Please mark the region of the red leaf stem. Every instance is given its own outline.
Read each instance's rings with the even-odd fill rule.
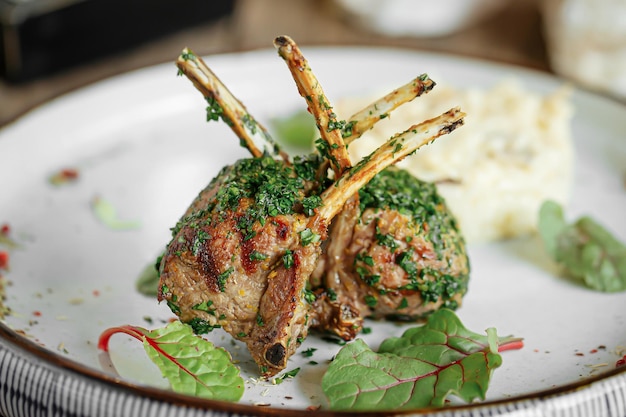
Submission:
[[[126,325],[124,326],[118,326],[109,328],[102,332],[99,338],[98,345],[98,349],[102,350],[105,352],[109,352],[109,341],[112,335],[119,333],[124,333],[133,337],[140,341],[144,341],[145,334],[141,331],[146,332],[147,330],[135,327],[135,326]]]
[[[515,350],[523,348],[524,344],[522,339],[513,339],[511,340],[506,342],[498,346],[498,352],[502,352],[510,350]]]
[[[199,383],[205,385],[199,378],[199,377],[182,364],[180,362],[177,358],[164,351],[155,340],[155,339],[147,335],[148,330],[137,326],[126,325],[122,326],[110,327],[101,333],[98,343],[98,348],[107,353],[109,348],[108,344],[111,336],[117,333],[124,333],[133,337],[138,340],[143,342],[145,341],[161,355],[176,365],[184,372],[188,374]]]

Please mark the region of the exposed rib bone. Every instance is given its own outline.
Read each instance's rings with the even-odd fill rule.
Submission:
[[[373,127],[375,123],[384,118],[388,117],[391,112],[401,105],[409,102],[434,88],[436,84],[426,74],[422,74],[404,85],[394,90],[383,97],[372,103],[349,118],[346,126],[350,133],[344,132],[344,139],[346,144],[350,143],[361,136],[365,132]]]
[[[337,178],[347,169],[351,167],[351,163],[342,135],[342,129],[332,108],[324,93],[322,88],[296,43],[290,38],[286,36],[281,36],[273,40],[279,54],[286,62],[301,95],[306,101],[309,110],[314,117],[322,138],[325,144],[321,144],[322,156],[327,157],[330,161]]]
[[[215,117],[221,117],[230,127],[240,140],[241,144],[256,158],[266,153],[273,156],[279,156],[289,163],[289,156],[281,150],[271,137],[265,128],[250,115],[245,107],[228,89],[211,70],[202,59],[186,47],[177,59],[176,64],[179,69],[194,85],[203,95],[211,105],[216,104],[220,107],[214,109],[218,112]]]
[[[415,125],[403,132],[394,136],[368,156],[364,158],[356,165],[346,172],[331,186],[321,194],[323,205],[315,216],[311,218],[310,224],[328,223],[342,208],[346,201],[355,194],[379,172],[402,159],[426,144],[445,134],[450,133],[463,123],[464,113],[458,108],[454,108],[439,116]]]

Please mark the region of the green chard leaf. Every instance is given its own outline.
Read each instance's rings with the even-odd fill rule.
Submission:
[[[626,291],[626,246],[592,218],[585,216],[570,224],[565,221],[563,210],[560,205],[552,201],[547,201],[542,204],[539,214],[539,221],[538,228],[548,254],[563,267],[566,274],[589,288],[599,291],[608,292]]]
[[[173,390],[179,393],[211,399],[237,402],[242,397],[244,389],[244,382],[239,373],[239,369],[233,364],[229,353],[224,349],[215,347],[212,343],[194,334],[190,327],[176,320],[163,328],[150,331],[136,326],[120,326],[107,329],[100,336],[98,348],[107,352],[109,339],[114,333],[125,333],[143,342],[144,347],[149,357],[160,369],[164,377],[168,379]]]
[[[322,388],[329,401],[331,408],[335,410],[366,410],[370,411],[403,410],[443,406],[448,396],[453,394],[468,402],[478,399],[484,399],[493,370],[501,365],[502,360],[498,350],[513,349],[522,347],[521,339],[509,338],[498,338],[495,329],[488,329],[486,335],[477,334],[466,329],[452,310],[442,309],[432,314],[424,326],[409,329],[401,337],[385,339],[378,352],[374,352],[360,339],[346,345],[338,353],[322,379]]]

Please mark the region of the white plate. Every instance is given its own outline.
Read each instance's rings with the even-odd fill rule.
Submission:
[[[170,238],[170,229],[198,191],[227,163],[246,155],[226,125],[204,122],[205,102],[187,80],[176,76],[175,65],[161,65],[103,81],[49,103],[0,131],[0,224],[8,223],[21,248],[12,250],[5,305],[11,308],[0,327],[0,412],[7,416],[26,415],[43,408],[65,415],[131,415],[157,411],[174,415],[211,415],[217,410],[246,414],[266,414],[321,405],[321,410],[328,409],[319,385],[326,363],[339,348],[312,335],[301,349],[316,345],[315,366],[296,353],[289,368],[303,367],[297,377],[276,387],[247,381],[245,397],[236,406],[172,394],[137,342],[122,336],[113,337],[111,358],[122,376],[116,376],[96,348],[97,337],[107,327],[125,324],[158,327],[172,316],[167,307],[135,291],[135,281],[144,267],[152,262]],[[597,415],[626,415],[626,368],[615,369],[619,349],[626,345],[626,294],[602,294],[583,289],[555,276],[535,239],[521,239],[505,243],[470,247],[473,270],[470,290],[458,314],[468,328],[478,331],[493,326],[500,332],[526,338],[523,350],[503,353],[504,365],[495,372],[485,403],[447,406],[444,415],[503,414],[523,409],[530,415],[567,415],[591,409]],[[454,57],[398,50],[355,48],[304,48],[305,53],[331,101],[340,96],[399,86],[424,71],[433,78],[461,86],[488,87],[508,77],[518,77],[530,90],[546,93],[560,86],[560,81],[539,72]],[[626,194],[623,183],[626,164],[626,108],[620,104],[577,90],[572,97],[576,111],[573,127],[577,152],[575,196],[567,216],[590,214],[599,219],[622,240],[626,240]],[[208,57],[206,61],[260,121],[305,107],[284,64],[274,51],[264,51]],[[112,231],[97,220],[89,206],[96,195],[116,206],[120,218],[140,221],[140,229]],[[54,188],[47,181],[50,174],[67,167],[79,168],[80,178],[76,183]],[[231,350],[248,376],[255,374],[244,349],[231,346],[229,337],[214,331],[211,337]],[[374,331],[365,339],[373,345],[402,329],[394,324],[372,324]],[[200,409],[180,407],[183,403]]]

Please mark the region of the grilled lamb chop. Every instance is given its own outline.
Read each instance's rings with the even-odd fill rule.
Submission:
[[[207,91],[208,79],[201,60],[186,50],[178,61],[180,68],[206,96],[210,104],[227,104],[232,112],[218,112],[233,128],[255,157],[240,160],[224,168],[197,197],[173,230],[173,236],[161,261],[160,272],[159,300],[166,300],[173,312],[199,332],[214,327],[222,327],[234,337],[245,342],[264,376],[271,376],[282,370],[312,325],[340,333],[346,324],[333,322],[338,305],[329,295],[332,291],[343,299],[351,296],[340,285],[313,275],[329,257],[321,252],[334,246],[328,239],[328,228],[335,216],[359,209],[355,218],[370,219],[362,230],[353,225],[351,245],[355,260],[360,254],[361,241],[371,241],[366,235],[377,236],[378,230],[369,227],[381,222],[375,218],[397,216],[399,221],[389,223],[399,238],[406,236],[429,235],[416,253],[441,255],[444,263],[454,257],[443,248],[427,245],[438,242],[431,225],[444,226],[424,218],[421,224],[413,217],[404,218],[399,206],[365,209],[359,205],[360,190],[379,173],[418,148],[462,124],[464,114],[455,108],[436,118],[423,122],[392,138],[367,158],[351,167],[340,130],[333,128],[337,122],[319,86],[309,78],[299,79],[296,75],[311,72],[292,40],[282,37],[275,40],[281,56],[298,64],[294,78],[302,95],[310,99],[310,91],[315,90],[317,102],[308,104],[318,123],[324,152],[319,156],[297,159],[293,163],[272,144],[268,147],[265,135],[259,136],[265,151],[254,154],[259,144],[249,137],[260,129],[238,101],[218,82]],[[409,311],[417,311],[419,300],[410,298],[421,278],[412,274],[403,280],[401,270],[394,270],[377,284],[359,290],[376,290],[381,301],[379,308],[361,307],[362,293],[352,294],[356,315],[384,316],[404,302],[395,300],[395,292],[405,293],[412,304]],[[373,252],[373,258],[382,265],[398,262],[387,255]],[[429,265],[446,272],[445,266],[434,259]],[[408,254],[412,241],[398,247]],[[361,284],[349,274],[344,283]],[[434,206],[432,216],[444,211],[443,206]],[[330,166],[334,172],[329,176],[325,167]]]
[[[345,340],[352,340],[361,330],[365,317],[415,321],[442,307],[457,308],[466,291],[469,277],[469,265],[463,238],[443,199],[437,194],[434,184],[418,180],[406,171],[391,166],[378,174],[359,191],[358,203],[348,203],[332,224],[321,259],[311,279],[312,284],[321,288],[316,327],[331,331]]]

